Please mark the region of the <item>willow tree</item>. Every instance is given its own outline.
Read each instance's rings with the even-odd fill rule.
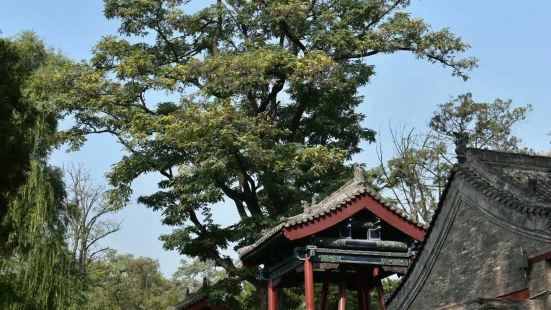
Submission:
[[[56,139],[57,114],[50,99],[51,89],[47,83],[51,76],[51,69],[68,64],[67,60],[46,48],[41,40],[31,33],[25,33],[15,38],[0,40],[0,118],[0,141],[2,145],[0,152],[0,250],[0,309],[68,309],[75,297],[74,261],[67,251],[65,240],[65,226],[66,210],[63,201],[65,194],[61,171],[48,165],[47,160],[50,149]]]
[[[375,132],[363,125],[364,116],[355,110],[364,99],[357,93],[375,74],[369,58],[378,54],[410,53],[421,59],[449,68],[454,76],[466,79],[468,71],[477,65],[474,58],[461,58],[469,46],[448,29],[434,30],[424,21],[406,13],[410,1],[292,0],[258,1],[218,0],[199,9],[189,7],[190,1],[168,0],[106,0],[104,12],[107,18],[120,22],[118,35],[104,37],[95,47],[90,64],[64,70],[67,76],[56,83],[70,89],[57,99],[76,119],[75,127],[67,133],[75,148],[81,145],[88,134],[107,133],[114,135],[128,152],[108,174],[115,189],[111,194],[112,200],[124,203],[130,195],[132,181],[143,173],[158,172],[163,178],[156,193],[138,198],[140,202],[156,210],[162,210],[165,224],[176,226],[174,232],[163,237],[166,247],[194,257],[213,260],[230,274],[247,280],[259,288],[263,287],[256,273],[238,268],[220,251],[235,243],[240,246],[258,237],[262,229],[278,221],[279,217],[297,212],[303,199],[309,199],[313,193],[323,194],[335,188],[349,171],[344,162],[360,151],[359,142],[374,140]],[[228,228],[212,222],[211,204],[227,201],[224,207],[239,214],[241,220]],[[166,99],[154,100],[164,93]]]
[[[28,138],[34,123],[32,110],[30,106],[22,100],[21,89],[23,83],[30,73],[20,64],[23,62],[15,43],[10,40],[0,39],[0,144],[3,148],[0,152],[0,222],[8,212],[8,202],[11,195],[25,182],[25,175],[30,167],[30,156],[33,145],[33,140]],[[5,233],[0,233],[0,240],[4,239]]]

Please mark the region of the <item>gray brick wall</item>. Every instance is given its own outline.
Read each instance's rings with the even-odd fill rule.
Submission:
[[[551,244],[533,240],[521,236],[490,222],[479,210],[468,205],[463,202],[460,206],[446,240],[434,266],[423,287],[411,305],[410,309],[433,309],[453,303],[458,303],[474,300],[478,298],[492,298],[520,290],[527,287],[527,282],[525,270],[519,268],[523,262],[519,255],[521,245],[528,257],[542,252],[551,250]]]
[[[530,266],[529,272],[528,283],[531,298],[541,301],[546,304],[546,309],[551,309],[551,261],[550,260],[546,261],[542,261],[536,262]]]

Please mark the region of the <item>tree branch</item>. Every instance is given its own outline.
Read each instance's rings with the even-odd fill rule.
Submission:
[[[304,54],[307,54],[307,50],[305,45],[296,37],[291,33],[288,27],[288,26],[284,20],[280,20],[281,29],[289,40],[302,50]]]
[[[286,79],[284,77],[280,77],[274,84],[270,92],[267,97],[263,99],[259,108],[259,112],[264,112],[270,103],[274,104],[278,94],[284,87]]]
[[[391,5],[381,14],[376,18],[375,18],[366,26],[366,30],[368,30],[373,26],[378,23],[387,15],[392,11],[398,7],[399,5],[404,3],[406,1],[402,0],[397,0]]]

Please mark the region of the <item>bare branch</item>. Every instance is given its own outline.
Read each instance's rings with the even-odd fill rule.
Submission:
[[[105,192],[103,186],[94,186],[91,181],[89,174],[80,164],[66,169],[67,182],[68,186],[68,197],[66,203],[70,210],[68,234],[68,242],[71,246],[74,257],[78,259],[80,270],[85,273],[89,262],[93,260],[95,256],[107,248],[96,249],[98,242],[121,228],[121,223],[116,224],[104,218],[117,210],[103,201]]]

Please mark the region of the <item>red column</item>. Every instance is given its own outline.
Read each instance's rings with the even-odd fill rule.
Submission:
[[[345,310],[346,308],[346,280],[343,279],[343,280],[340,285],[340,295],[338,305],[338,310]]]
[[[385,305],[384,296],[384,292],[381,280],[379,279],[375,280],[377,281],[376,287],[378,292],[379,300],[380,300],[381,310],[385,310],[386,309]]]
[[[306,256],[304,262],[304,274],[305,288],[306,306],[306,310],[315,310],[314,295],[314,288],[313,269],[313,265],[311,259],[310,261],[310,257]]]
[[[268,310],[277,310],[277,289],[273,283],[272,279],[271,278],[268,282]]]
[[[374,279],[378,279],[380,276],[380,271],[378,267],[374,267],[376,268],[373,268],[372,272],[372,276]]]
[[[320,310],[325,310],[327,301],[328,290],[329,288],[329,283],[331,276],[331,271],[329,270],[325,270],[324,276],[324,280],[322,290],[322,294],[320,304]]]

